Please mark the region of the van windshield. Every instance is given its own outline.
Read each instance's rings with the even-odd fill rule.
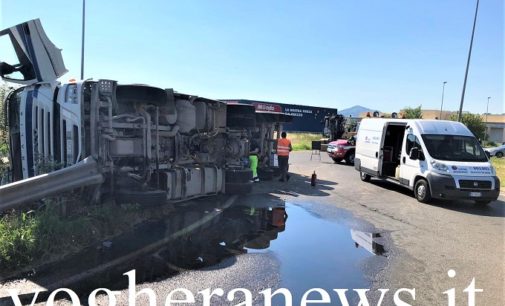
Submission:
[[[442,160],[453,161],[476,162],[485,162],[488,160],[486,155],[475,137],[454,135],[436,135],[424,134],[422,137],[430,156],[436,159]]]

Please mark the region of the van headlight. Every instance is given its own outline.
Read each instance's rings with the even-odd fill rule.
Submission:
[[[432,161],[432,167],[436,170],[440,172],[444,172],[448,173],[449,171],[449,169],[447,165],[446,164],[435,161]]]

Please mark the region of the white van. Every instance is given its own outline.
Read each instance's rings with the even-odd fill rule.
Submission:
[[[495,171],[488,158],[478,141],[467,127],[461,123],[452,121],[367,118],[361,121],[357,136],[355,162],[355,169],[359,171],[362,181],[369,181],[372,176],[401,185],[413,190],[418,201],[428,203],[432,198],[452,200],[470,199],[481,205],[485,205],[497,199],[499,194],[500,183]]]

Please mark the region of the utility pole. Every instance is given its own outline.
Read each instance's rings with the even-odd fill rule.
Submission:
[[[83,80],[84,78],[84,59],[85,39],[85,0],[83,0],[82,5],[82,34],[81,53],[81,70],[80,79]]]
[[[441,106],[440,111],[439,120],[442,120],[442,113],[443,109],[444,95],[445,86],[447,82],[448,81],[444,81],[443,84],[442,97],[441,102]]]
[[[486,109],[485,122],[486,126],[485,133],[485,140],[487,140],[487,131],[488,127],[487,129],[488,117],[488,112],[489,114],[488,110],[490,99],[492,97],[487,97],[487,105]]]
[[[468,56],[467,61],[465,76],[464,81],[461,98],[460,106],[458,114],[458,121],[461,122],[462,117],[462,113],[464,100],[466,87],[467,79],[469,68],[470,61],[473,44],[474,35],[476,24],[478,10],[479,4],[479,0],[477,0],[474,19],[473,27],[472,32],[471,39]]]

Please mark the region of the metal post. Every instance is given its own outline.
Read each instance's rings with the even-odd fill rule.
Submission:
[[[470,45],[469,50],[467,61],[466,69],[461,99],[460,106],[458,114],[458,121],[461,122],[462,116],[462,112],[463,106],[466,87],[467,79],[469,68],[470,61],[473,44],[474,35],[476,23],[479,4],[479,0],[477,0],[475,13],[473,26]]]
[[[487,100],[487,105],[486,109],[485,122],[486,127],[485,132],[485,140],[487,140],[487,134],[488,126],[487,128],[488,118],[488,110],[490,99],[492,97],[488,97]]]
[[[442,120],[442,113],[443,109],[444,95],[445,86],[447,82],[448,81],[444,81],[443,84],[442,97],[441,102],[441,106],[440,111],[439,120]]]
[[[80,79],[83,80],[84,78],[84,59],[85,39],[85,0],[83,0],[82,13],[82,34],[81,53],[81,72]]]

